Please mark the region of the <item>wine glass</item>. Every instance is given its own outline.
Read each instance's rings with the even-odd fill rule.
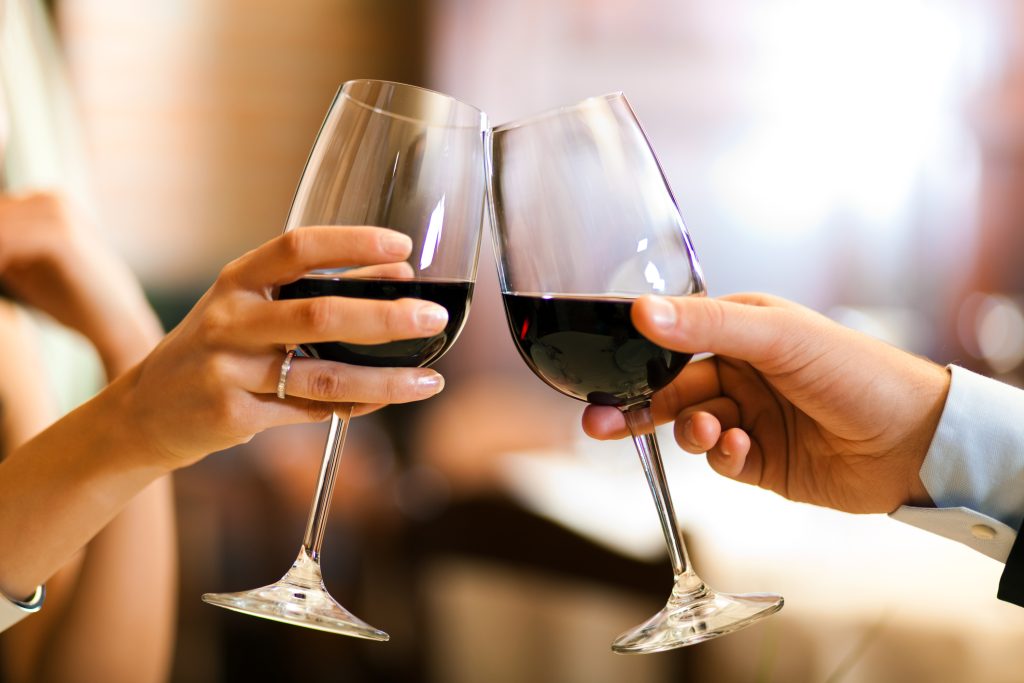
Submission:
[[[650,145],[624,95],[614,93],[493,129],[489,159],[492,223],[501,290],[510,331],[522,358],[539,378],[563,394],[592,404],[616,406],[624,415],[653,495],[676,579],[667,606],[648,621],[616,638],[611,649],[621,653],[647,653],[693,644],[737,630],[781,609],[784,600],[775,594],[734,595],[714,592],[697,576],[690,563],[668,491],[650,410],[651,395],[671,382],[690,359],[690,355],[662,348],[645,339],[633,326],[630,315],[631,302],[640,295],[705,296],[704,276],[673,196]]]
[[[400,231],[412,238],[414,248],[407,262],[357,268],[316,271],[280,288],[279,299],[338,296],[372,299],[422,298],[444,305],[450,315],[444,331],[432,337],[371,345],[334,342],[302,345],[304,355],[358,365],[382,367],[423,367],[439,359],[452,345],[466,320],[475,280],[486,192],[485,163],[486,118],[480,110],[442,94],[417,87],[384,81],[358,80],[345,83],[335,97],[307,161],[287,218],[286,231],[313,225],[374,225]],[[333,414],[316,490],[299,553],[290,570],[276,583],[244,592],[203,594],[203,601],[256,616],[325,631],[374,640],[388,640],[388,635],[351,614],[331,597],[324,584],[319,566],[325,523],[352,408],[350,404]]]

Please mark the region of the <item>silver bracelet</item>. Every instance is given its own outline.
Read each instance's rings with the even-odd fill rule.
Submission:
[[[15,599],[8,596],[0,590],[0,596],[25,611],[31,613],[38,612],[41,608],[45,599],[45,584],[40,584],[36,589],[32,596],[25,601]]]

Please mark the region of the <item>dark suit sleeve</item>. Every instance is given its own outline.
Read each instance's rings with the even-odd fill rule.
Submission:
[[[1001,600],[1024,607],[1024,525],[1021,526],[1007,560],[1004,571],[1000,579],[997,596]]]

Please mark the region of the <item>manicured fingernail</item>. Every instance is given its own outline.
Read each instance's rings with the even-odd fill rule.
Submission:
[[[675,307],[670,303],[664,299],[659,297],[650,297],[647,301],[647,307],[648,315],[652,323],[659,328],[666,329],[672,328],[676,323],[677,318]]]
[[[434,304],[427,304],[420,307],[416,313],[416,320],[421,329],[434,331],[444,326],[448,320],[448,311],[442,306]]]
[[[389,255],[399,256],[404,257],[410,253],[412,248],[412,240],[406,235],[394,232],[383,233],[380,239],[380,244],[383,251]]]
[[[424,375],[417,378],[415,384],[420,393],[424,395],[432,395],[441,391],[444,386],[444,379],[442,375],[435,373]]]

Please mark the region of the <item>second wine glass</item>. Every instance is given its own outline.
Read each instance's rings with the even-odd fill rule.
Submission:
[[[382,81],[362,80],[346,82],[337,94],[314,144],[289,212],[286,231],[313,225],[369,225],[390,228],[410,236],[414,250],[407,261],[378,266],[314,272],[281,288],[280,299],[339,296],[373,299],[423,298],[443,305],[449,314],[445,330],[431,337],[371,345],[331,342],[302,346],[305,355],[357,365],[381,367],[422,367],[437,361],[455,341],[467,317],[475,279],[485,198],[484,147],[487,120],[481,111],[446,95],[413,86]],[[246,592],[203,594],[203,601],[244,613],[315,629],[375,640],[388,640],[388,635],[351,614],[328,593],[320,571],[320,554],[331,497],[352,409],[351,404],[333,414],[316,491],[298,556],[289,571],[278,582]]]
[[[611,646],[618,653],[647,653],[693,644],[737,630],[781,609],[783,601],[777,594],[717,594],[698,577],[690,562],[668,490],[650,410],[652,394],[670,384],[691,356],[659,347],[643,337],[630,322],[631,301],[642,295],[703,296],[706,290],[702,271],[670,190],[651,147],[625,97],[617,92],[493,130],[490,160],[492,222],[501,289],[510,330],[522,358],[540,379],[568,396],[594,404],[614,406],[623,411],[657,509],[674,572],[674,585],[667,606],[645,623],[621,635]]]

